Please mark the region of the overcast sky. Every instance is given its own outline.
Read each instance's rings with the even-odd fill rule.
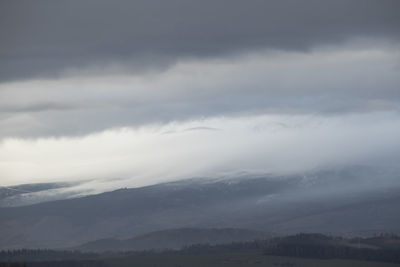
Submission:
[[[103,183],[101,191],[118,186],[136,186],[177,179],[204,176],[215,176],[242,171],[260,173],[298,173],[316,169],[352,165],[397,165],[400,158],[400,0],[338,0],[332,1],[310,0],[303,1],[287,0],[218,0],[50,1],[3,1],[0,6],[0,185],[40,182],[94,180]]]

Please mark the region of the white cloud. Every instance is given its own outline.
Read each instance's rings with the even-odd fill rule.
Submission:
[[[400,118],[397,113],[379,113],[357,114],[341,116],[271,115],[236,117],[217,117],[181,123],[177,122],[161,125],[155,125],[138,128],[121,128],[80,137],[59,138],[21,139],[10,138],[3,140],[0,146],[0,163],[1,183],[5,185],[32,182],[87,180],[94,179],[93,183],[85,184],[94,190],[101,191],[113,188],[137,186],[178,179],[199,176],[216,176],[229,172],[241,171],[283,173],[301,172],[313,169],[340,165],[363,164],[382,164],[381,159],[388,156],[398,158],[400,150]],[[221,129],[217,131],[193,130],[197,127],[207,127]]]

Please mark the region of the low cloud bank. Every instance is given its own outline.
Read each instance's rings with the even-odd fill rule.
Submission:
[[[400,156],[400,119],[396,113],[384,112],[363,114],[355,114],[343,116],[277,115],[247,116],[230,118],[218,117],[181,123],[173,123],[143,127],[138,129],[122,128],[80,137],[62,138],[18,139],[12,138],[4,140],[0,146],[0,169],[3,185],[33,182],[94,180],[88,186],[99,192],[113,188],[141,186],[165,181],[202,176],[214,177],[235,172],[285,174],[305,172],[311,170],[358,164],[389,166],[395,165]]]

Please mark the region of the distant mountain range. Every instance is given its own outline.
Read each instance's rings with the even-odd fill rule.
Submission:
[[[184,247],[196,244],[208,244],[212,245],[221,244],[228,244],[234,242],[250,241],[268,238],[270,236],[263,232],[245,229],[229,228],[214,228],[210,229],[190,228],[182,228],[180,229],[174,229],[158,231],[153,232],[128,239],[116,239],[114,238],[98,240],[86,243],[80,246],[75,247],[72,249],[88,252],[122,251],[164,250],[165,249],[180,249]]]
[[[194,179],[160,184],[138,188],[118,190],[84,197],[46,202],[27,206],[0,208],[0,249],[15,248],[56,248],[75,247],[90,241],[112,238],[118,246],[124,247],[132,238],[156,231],[180,228],[232,228],[253,229],[264,232],[282,234],[304,232],[312,232],[367,235],[380,232],[400,232],[400,186],[398,172],[360,167],[321,171],[298,175],[279,176],[267,175],[244,175],[240,177],[212,179]],[[156,244],[157,240],[149,243]]]

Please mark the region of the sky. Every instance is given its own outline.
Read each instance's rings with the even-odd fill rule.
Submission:
[[[319,169],[356,165],[397,166],[400,156],[400,2],[396,0],[340,0],[332,1],[310,0],[301,1],[287,0],[272,1],[252,0],[209,0],[59,1],[20,1],[2,0],[0,6],[0,185],[7,186],[26,183],[71,181],[91,181],[91,186],[100,191],[121,187],[132,187],[179,179],[208,176],[212,177],[243,172],[256,173],[290,174]]]

